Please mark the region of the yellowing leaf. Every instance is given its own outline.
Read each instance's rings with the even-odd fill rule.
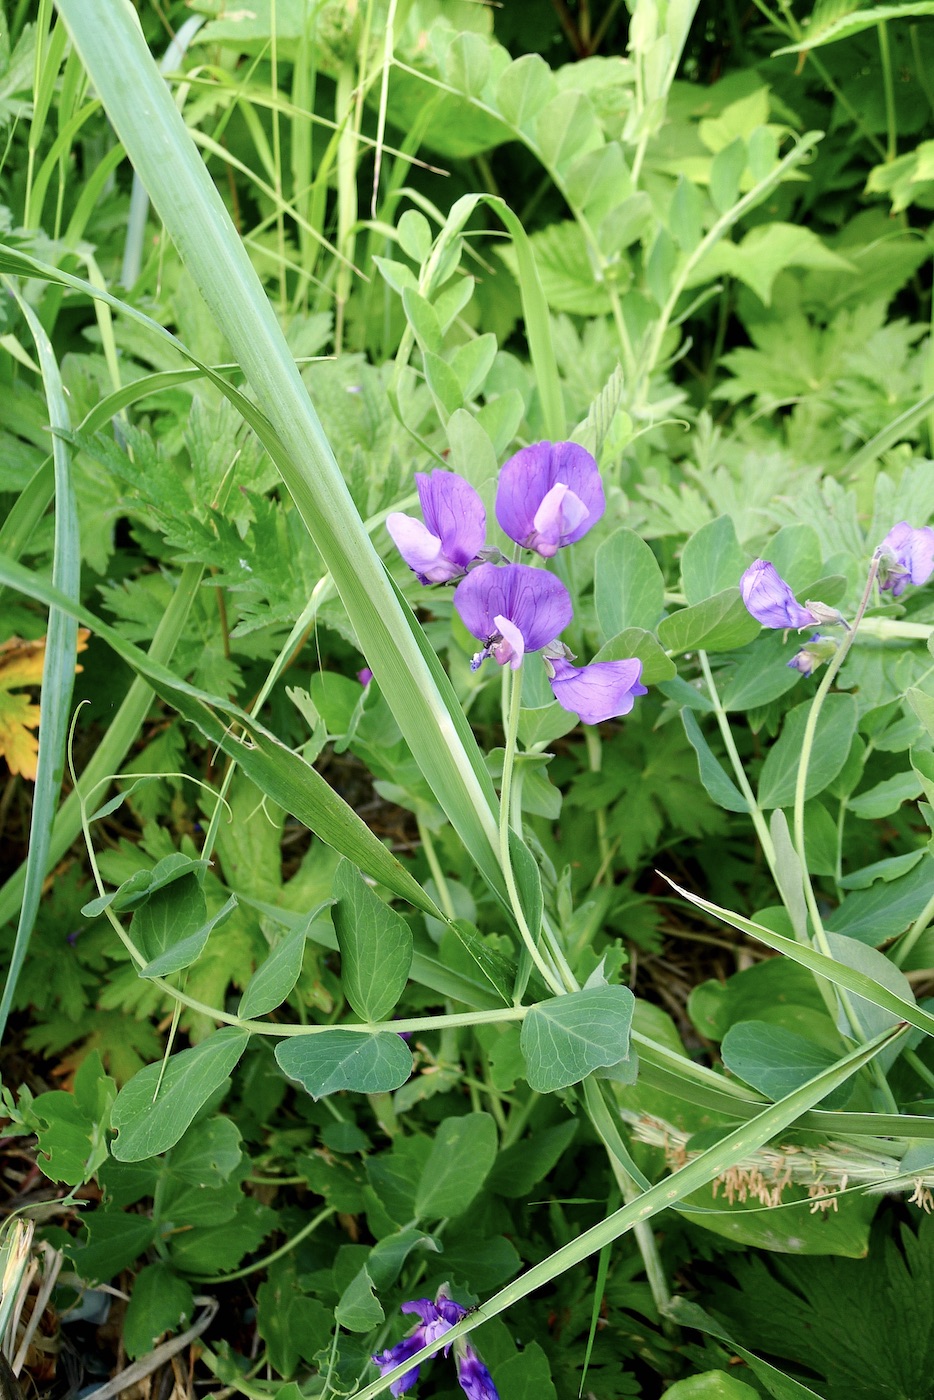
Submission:
[[[0,645],[0,754],[6,761],[10,772],[32,780],[36,777],[38,742],[33,732],[39,725],[41,708],[26,695],[13,693],[14,689],[40,684],[45,656],[45,638],[29,641],[13,637]],[[89,633],[87,629],[79,629],[77,647],[79,651],[86,649]]]

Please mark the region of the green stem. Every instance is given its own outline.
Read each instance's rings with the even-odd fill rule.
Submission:
[[[565,990],[561,979],[543,958],[536,939],[529,927],[522,909],[512,864],[510,846],[510,802],[516,751],[519,715],[521,702],[522,672],[521,666],[510,672],[509,681],[510,688],[500,797],[499,842],[500,862],[510,903],[522,940],[533,962],[549,988],[556,994],[562,994]]]
[[[882,20],[877,24],[877,30],[883,79],[887,129],[887,145],[885,159],[887,163],[894,161],[897,153],[897,124],[891,54],[886,21]]]
[[[457,917],[447,880],[441,867],[431,836],[423,822],[419,818],[417,822],[420,841],[438,893],[438,898],[442,909],[448,919],[452,921]]]
[[[765,857],[774,878],[776,870],[776,859],[774,845],[768,825],[750,784],[735,743],[727,714],[720,699],[706,651],[700,650],[698,657],[710,698],[713,704],[717,723],[738,785],[749,806],[751,819]]]
[[[605,806],[601,806],[595,813],[597,840],[600,862],[598,874],[602,875],[609,867],[612,858],[607,832],[607,815]],[[602,743],[598,730],[593,726],[584,726],[584,734],[590,771],[595,774],[600,773],[602,766]]]
[[[896,966],[902,967],[905,961],[920,937],[926,930],[934,917],[934,894],[930,899],[912,925],[901,938],[894,949],[889,951],[889,956]]]
[[[286,1255],[311,1234],[323,1223],[337,1212],[334,1207],[327,1207],[321,1211],[279,1248],[261,1259],[230,1273],[219,1275],[185,1274],[189,1280],[201,1283],[220,1284],[240,1279],[267,1267]]]

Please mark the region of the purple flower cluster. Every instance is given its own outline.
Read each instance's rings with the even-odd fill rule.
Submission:
[[[821,603],[808,600],[805,605],[799,604],[790,587],[770,562],[757,558],[742,574],[739,586],[742,599],[749,613],[764,626],[776,629],[801,630],[822,622],[847,625],[841,614]],[[890,591],[894,599],[899,597],[908,585],[924,585],[934,572],[934,528],[928,526],[915,528],[904,521],[892,527],[875,552],[880,591]],[[831,639],[815,632],[804,647],[786,664],[807,677],[834,654],[837,644]]]
[[[517,670],[526,653],[541,652],[557,702],[584,722],[594,724],[631,711],[635,697],[648,692],[640,683],[641,661],[630,659],[573,667],[574,656],[556,639],[573,617],[572,601],[562,581],[541,569],[517,563],[492,563],[485,553],[486,519],[482,500],[470,484],[456,473],[438,470],[415,476],[424,522],[398,512],[387,517],[387,528],[402,556],[422,584],[458,582],[453,601],[466,628],[483,644],[470,663],[476,670],[487,657]],[[605,512],[604,490],[595,460],[583,447],[571,442],[540,442],[517,452],[500,472],[495,508],[498,524],[514,543],[546,559],[581,539]]]
[[[467,1309],[453,1301],[442,1287],[435,1300],[419,1299],[403,1303],[400,1308],[403,1313],[416,1315],[422,1320],[411,1332],[393,1347],[373,1356],[372,1360],[383,1375],[407,1361],[425,1346],[436,1341],[467,1315]],[[473,1347],[465,1340],[457,1339],[454,1344],[456,1370],[459,1384],[470,1400],[500,1400],[489,1371]],[[418,1382],[420,1368],[415,1366],[389,1387],[392,1396],[400,1396]],[[449,1355],[449,1345],[444,1347],[444,1356]]]

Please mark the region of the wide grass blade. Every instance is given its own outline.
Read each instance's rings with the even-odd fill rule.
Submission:
[[[496,887],[502,887],[496,851],[495,794],[477,746],[452,688],[440,668],[429,665],[417,642],[412,614],[403,608],[364,529],[272,309],[227,212],[147,48],[137,18],[129,5],[105,0],[60,0],[59,8],[107,112],[182,259],[224,334],[281,446],[274,459],[336,586],[364,653],[423,774],[481,870]]]
[[[80,548],[77,509],[71,477],[70,454],[65,442],[56,436],[52,451],[55,499],[53,583],[65,596],[66,607],[53,606],[50,610],[42,679],[38,761],[30,828],[29,848],[24,873],[24,890],[12,955],[0,1004],[0,1041],[3,1035],[40,902],[56,808],[60,791],[77,653],[77,623],[66,603],[80,592]],[[53,348],[39,319],[13,283],[8,284],[33,337],[42,371],[51,426],[66,433],[70,426],[68,408]]]

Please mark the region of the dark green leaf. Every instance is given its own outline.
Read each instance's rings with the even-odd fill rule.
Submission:
[[[725,1066],[743,1081],[775,1101],[790,1093],[835,1063],[839,1056],[830,1050],[784,1027],[761,1021],[750,1020],[733,1024],[724,1036],[721,1046],[721,1053]],[[844,1083],[831,1092],[820,1106],[830,1110],[843,1109],[852,1095],[852,1083]]]
[[[362,1019],[371,1022],[385,1021],[403,992],[411,966],[413,954],[412,934],[405,920],[376,895],[349,861],[342,859],[335,874],[333,886],[337,901],[333,911],[333,919],[341,955],[341,978],[345,993],[352,1007]]]
[[[480,1189],[496,1158],[497,1138],[495,1123],[490,1115],[478,1112],[445,1120],[439,1127],[416,1193],[415,1214],[420,1219],[459,1216],[467,1209]]]
[[[145,1265],[136,1278],[130,1301],[125,1314],[122,1338],[127,1354],[132,1359],[148,1354],[164,1334],[186,1326],[190,1320],[193,1307],[193,1296],[191,1286],[163,1262]]]
[[[594,599],[598,621],[604,641],[631,627],[649,630],[654,628],[662,614],[664,603],[664,579],[654,553],[641,537],[631,530],[623,528],[614,532],[597,550],[594,563]]]
[[[748,613],[741,599],[738,587],[732,587],[703,601],[673,613],[659,624],[657,631],[659,641],[669,652],[680,653],[700,649],[713,652],[733,650],[750,642],[760,632],[760,624]]]
[[[400,1036],[389,1031],[370,1035],[348,1030],[335,1029],[312,1035],[289,1038],[277,1044],[275,1054],[279,1065],[288,1076],[298,1081],[314,1099],[343,1090],[361,1093],[385,1093],[400,1087],[410,1076],[412,1068],[411,1052]]]
[[[808,769],[805,793],[807,799],[818,795],[835,779],[845,764],[856,728],[858,713],[856,698],[848,694],[830,694],[824,701],[818,721]],[[759,803],[765,809],[790,806],[794,803],[796,782],[804,732],[812,702],[807,701],[791,710],[786,717],[779,738],[769,751],[762,769],[759,784]]]
[[[523,1022],[520,1042],[526,1065],[526,1076],[531,1088],[540,1093],[548,1093],[580,1081],[595,1069],[617,1064],[628,1055],[634,999],[629,989],[617,985],[587,989],[532,1006]]]
[[[235,1027],[223,1027],[192,1048],[172,1056],[165,1065],[158,1063],[147,1066],[125,1085],[116,1098],[111,1115],[111,1126],[119,1132],[111,1151],[118,1161],[139,1161],[167,1150],[179,1140],[200,1108],[224,1082],[239,1060],[249,1039],[249,1034]]]
[[[681,567],[682,589],[689,604],[696,604],[725,590],[736,587],[748,561],[738,542],[733,521],[728,515],[722,515],[701,528],[687,541],[682,552]]]
[[[682,722],[688,739],[697,754],[699,773],[703,786],[715,803],[729,811],[748,813],[749,803],[726,772],[708,745],[692,710],[685,707],[681,711]]]

